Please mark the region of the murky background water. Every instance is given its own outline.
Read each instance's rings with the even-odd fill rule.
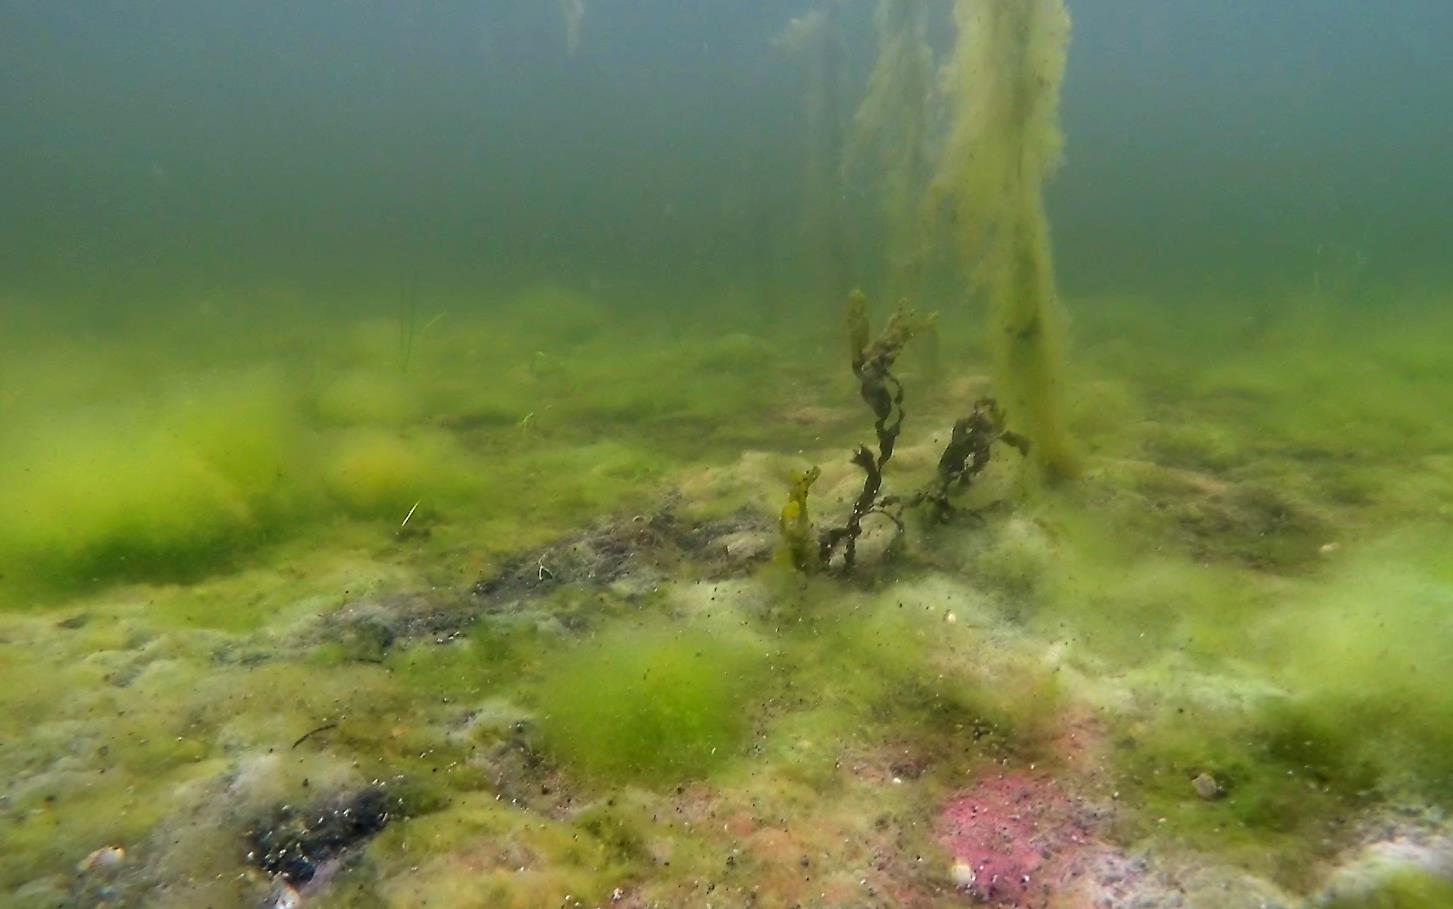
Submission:
[[[1053,385],[1074,467],[1054,483],[1050,432],[1005,371],[992,236],[1033,236],[1040,183],[1018,166],[976,185],[1026,114],[954,145],[980,89],[963,49],[950,2],[584,2],[59,4],[0,0],[0,887],[17,906],[951,906],[956,905],[1453,906],[1452,752],[1453,320],[1450,9],[1445,3],[1069,1],[1073,24],[1059,112],[1064,152],[1044,189],[1065,331]],[[846,297],[863,289],[873,339],[900,297],[936,316],[890,365],[905,394],[893,458],[881,458]],[[983,440],[988,459],[929,508],[952,427],[988,395],[1013,405]],[[848,458],[863,443],[892,496],[864,520],[856,566],[814,563],[818,535],[849,520],[865,476]],[[1029,226],[963,241],[987,211]],[[1054,53],[1026,55],[1041,90]],[[811,466],[822,470],[805,499],[790,490]],[[874,108],[875,83],[903,93]]]

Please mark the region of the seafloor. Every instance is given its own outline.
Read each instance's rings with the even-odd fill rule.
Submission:
[[[861,485],[847,453],[872,434],[832,306],[762,314],[735,298],[636,308],[544,287],[499,302],[434,304],[414,317],[329,315],[292,298],[93,319],[49,315],[35,300],[8,300],[0,357],[0,887],[6,907],[957,907],[1397,907],[1453,905],[1453,422],[1453,311],[1446,296],[1393,290],[1353,307],[1297,293],[1249,301],[1076,299],[1071,400],[1082,475],[1046,489],[1004,445],[948,523],[871,524],[854,573],[799,574],[774,555],[790,476],[818,463],[813,517],[835,521]],[[936,358],[911,351],[902,364],[908,422],[886,482],[910,490],[931,474],[948,427],[990,388],[975,316],[945,317]]]

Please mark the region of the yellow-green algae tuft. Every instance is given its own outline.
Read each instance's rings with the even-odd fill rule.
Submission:
[[[542,682],[536,697],[542,743],[549,753],[580,772],[606,779],[631,779],[658,785],[707,773],[739,755],[747,732],[755,682],[764,667],[760,645],[720,630],[715,633],[650,629],[612,631],[567,650],[542,669]]]

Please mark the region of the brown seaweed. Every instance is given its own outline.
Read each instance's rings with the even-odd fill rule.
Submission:
[[[779,519],[784,554],[797,570],[808,571],[829,567],[840,554],[842,571],[851,571],[856,563],[857,545],[866,518],[876,513],[892,521],[900,534],[904,528],[904,509],[926,505],[930,521],[943,522],[957,514],[949,498],[953,491],[966,487],[989,465],[994,441],[1001,441],[1027,455],[1029,440],[1005,428],[1005,416],[992,397],[979,400],[970,414],[955,423],[950,439],[938,463],[935,478],[922,490],[906,499],[884,493],[884,470],[891,459],[904,422],[904,389],[891,369],[909,340],[934,325],[934,316],[921,316],[902,302],[877,337],[872,340],[866,298],[860,290],[849,295],[847,318],[852,370],[859,380],[860,395],[873,413],[877,451],[860,444],[853,453],[852,463],[864,473],[863,485],[843,523],[820,531],[815,552],[810,544],[812,528],[806,499],[821,471],[814,466],[794,481]]]
[[[1005,428],[1005,415],[994,398],[983,398],[976,402],[971,414],[956,421],[949,441],[937,465],[935,478],[907,503],[911,506],[927,505],[929,519],[938,522],[949,521],[958,512],[949,499],[952,491],[968,487],[990,462],[993,442],[1001,441],[1027,456],[1031,447],[1028,439]]]

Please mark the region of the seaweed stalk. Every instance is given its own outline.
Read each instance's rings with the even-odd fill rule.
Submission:
[[[817,567],[818,555],[812,541],[812,526],[807,501],[810,490],[821,474],[820,468],[814,466],[805,471],[795,480],[790,489],[788,499],[779,516],[779,527],[783,542],[783,555],[799,571],[810,571]]]
[[[819,563],[829,565],[839,549],[842,553],[844,570],[852,570],[856,556],[856,541],[861,534],[863,519],[874,512],[884,514],[902,529],[901,518],[891,509],[893,503],[882,498],[883,470],[891,458],[904,421],[902,385],[892,373],[892,368],[905,345],[917,334],[933,324],[933,316],[920,316],[902,301],[877,338],[871,341],[866,296],[856,289],[849,295],[848,320],[852,370],[859,380],[860,395],[874,413],[874,427],[878,445],[876,454],[866,446],[858,445],[851,462],[864,472],[864,484],[844,525],[823,531],[819,540]]]

